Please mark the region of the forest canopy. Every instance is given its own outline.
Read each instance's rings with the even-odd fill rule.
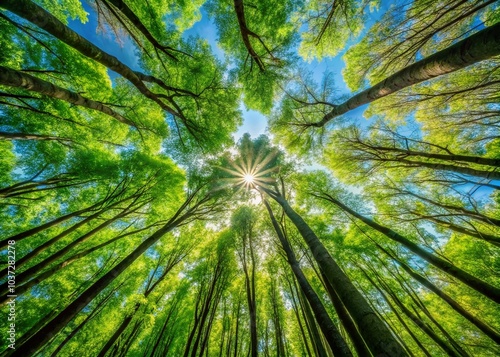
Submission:
[[[205,0],[184,1],[162,0],[0,0],[0,208],[2,337],[1,356],[310,356],[500,356],[500,4],[493,0]],[[264,118],[267,128],[253,136],[241,130],[258,126],[255,118]]]

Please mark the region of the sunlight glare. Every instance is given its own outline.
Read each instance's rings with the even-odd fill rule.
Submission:
[[[245,183],[250,184],[252,184],[254,181],[254,176],[251,174],[245,174],[243,178],[244,178]]]

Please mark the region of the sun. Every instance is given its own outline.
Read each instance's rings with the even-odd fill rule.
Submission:
[[[279,166],[265,167],[274,159],[275,159],[279,151],[275,150],[267,152],[259,150],[255,155],[251,149],[250,151],[243,155],[238,156],[235,160],[231,159],[226,167],[222,166],[217,166],[221,169],[231,175],[231,177],[223,178],[224,181],[237,187],[240,189],[252,190],[257,189],[258,191],[260,187],[273,185],[276,179],[270,175],[279,170]]]
[[[246,174],[243,176],[244,182],[248,184],[252,184],[253,183],[255,178],[254,175],[250,174]]]

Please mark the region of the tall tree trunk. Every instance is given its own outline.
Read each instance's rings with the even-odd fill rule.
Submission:
[[[303,344],[302,345],[304,346],[307,353],[308,357],[312,357],[311,351],[310,349],[308,340],[303,326],[302,319],[300,318],[299,307],[300,302],[298,300],[298,296],[296,298],[295,293],[296,291],[298,293],[295,287],[295,284],[292,285],[288,276],[286,276],[286,281],[287,281],[290,293],[292,305],[297,321],[301,334],[303,340]]]
[[[149,296],[154,290],[160,282],[164,280],[168,274],[181,260],[184,255],[184,248],[179,249],[174,251],[169,254],[168,260],[165,264],[164,269],[161,274],[154,283],[151,282],[155,279],[155,274],[159,265],[163,260],[161,256],[158,260],[158,264],[155,270],[148,279],[143,297],[147,300]],[[120,324],[115,332],[103,347],[98,356],[101,357],[105,356],[110,349],[113,351],[117,351],[121,348],[117,343],[124,332],[130,324],[141,307],[143,305],[139,302],[134,306],[134,310],[123,320],[122,324]],[[134,332],[143,322],[136,320],[134,327]],[[132,342],[130,339],[133,335],[130,334],[122,348]],[[117,353],[113,352],[110,354],[114,355]]]
[[[284,335],[280,315],[279,310],[278,293],[276,287],[276,283],[274,278],[271,278],[269,290],[270,292],[270,299],[272,307],[272,319],[274,327],[274,331],[276,348],[276,357],[285,357]]]
[[[346,308],[354,320],[368,347],[374,355],[407,356],[407,353],[392,333],[355,287],[347,276],[333,259],[327,250],[316,235],[303,219],[293,210],[281,194],[262,187],[260,187],[278,203],[296,227],[311,251],[320,268],[325,275]]]
[[[371,87],[353,96],[343,103],[336,106],[319,121],[309,125],[317,127],[322,127],[331,120],[354,109],[405,88],[436,77],[459,70],[478,62],[491,58],[500,54],[500,22],[480,31],[469,37],[453,45],[415,63],[397,72]]]
[[[181,299],[177,294],[173,297],[174,300],[168,311],[167,315],[160,331],[157,335],[155,341],[155,342],[149,355],[154,357],[156,353],[156,352],[160,347],[161,342],[163,341],[163,337],[166,330],[168,326],[172,325],[175,323],[175,319],[171,324],[170,321],[174,315],[177,311],[177,306]]]
[[[321,275],[319,277],[323,283],[331,299],[338,316],[342,324],[351,340],[358,355],[359,356],[369,356],[371,355],[365,343],[354,322],[348,312],[331,285],[328,281],[324,273],[320,272]]]
[[[329,282],[325,274],[317,269],[313,259],[307,250],[303,250],[309,263],[322,283],[332,302],[335,310],[340,320],[356,350],[358,356],[371,356],[371,354],[365,343],[354,322],[345,307]]]
[[[419,195],[407,190],[402,190],[391,188],[397,190],[397,194],[406,195],[412,196],[423,201],[448,211],[453,211],[457,212],[457,215],[464,215],[471,218],[493,225],[500,227],[500,219],[493,218],[483,214],[475,210],[469,210],[464,207],[441,203],[441,202]]]
[[[70,219],[81,215],[97,209],[108,201],[117,197],[123,193],[123,191],[119,191],[118,193],[115,193],[96,203],[83,209],[72,212],[57,218],[53,220],[43,224],[20,233],[18,233],[4,240],[0,241],[0,248],[7,246],[8,240],[15,240],[16,242],[34,235],[38,233]],[[19,261],[16,262],[19,264]]]
[[[186,211],[186,209],[193,200],[197,190],[193,195],[189,196],[169,221],[161,228],[144,241],[132,252],[112,269],[95,282],[92,286],[87,289],[76,299],[66,307],[54,318],[48,322],[36,333],[24,343],[16,346],[15,354],[19,356],[28,356],[33,355],[56,334],[70,321],[96,296],[112,282],[127,268],[149,248],[162,237],[194,214],[197,208],[207,200],[202,199],[198,201]]]
[[[0,66],[0,84],[13,87],[26,89],[27,90],[37,92],[49,97],[56,98],[81,107],[101,112],[123,123],[133,127],[137,127],[135,123],[115,111],[103,103],[86,98],[75,92],[70,91],[46,81],[23,72],[18,71],[6,67]]]
[[[298,282],[301,289],[314,313],[314,316],[332,350],[337,352],[339,356],[353,356],[348,346],[328,314],[321,301],[303,273],[292,249],[284,233],[275,218],[271,208],[266,199],[264,202],[277,235],[286,254],[288,262]]]
[[[405,157],[422,157],[445,161],[454,162],[464,162],[488,166],[496,167],[500,167],[500,159],[490,158],[477,156],[473,156],[453,154],[441,154],[422,151],[418,151],[393,147],[389,147],[379,146],[364,142],[358,142],[365,146],[367,150],[385,153],[386,152],[392,152],[401,154]]]
[[[500,303],[500,288],[497,288],[466,272],[446,260],[434,255],[391,229],[381,225],[368,218],[361,215],[331,196],[327,194],[326,195],[316,196],[333,203],[346,212],[357,218],[370,227],[382,233],[391,240],[401,244],[414,253],[437,268],[459,280],[471,288],[477,291],[495,302]]]
[[[413,278],[429,290],[433,292],[448,304],[453,309],[474,325],[486,335],[498,344],[500,344],[500,333],[478,318],[474,316],[458,303],[423,276],[417,273],[401,260],[396,257],[378,244],[376,244],[378,248],[384,252],[398,264]]]
[[[220,290],[221,279],[223,279],[224,270],[225,268],[220,256],[214,270],[210,288],[208,293],[205,299],[201,313],[199,326],[198,327],[198,331],[194,340],[193,346],[191,350],[191,357],[196,357],[198,353],[202,351],[198,351],[200,344],[202,341],[204,328],[205,329],[210,327],[207,324],[207,320],[209,317],[211,312],[216,309],[220,298]]]
[[[125,317],[125,318],[115,331],[111,337],[101,349],[98,355],[98,357],[104,357],[108,351],[112,348],[115,343],[131,322],[134,316],[135,312],[139,309],[140,305],[141,304],[137,304],[134,308],[133,312],[129,315]]]
[[[460,174],[473,176],[480,177],[484,178],[488,180],[500,180],[500,171],[491,171],[475,169],[473,168],[455,165],[439,163],[435,163],[423,161],[402,159],[381,159],[381,161],[394,161],[394,162],[406,164],[406,166],[410,168],[419,167],[429,168],[434,170],[454,172]]]
[[[407,317],[436,343],[437,343],[440,348],[450,356],[455,357],[460,357],[460,355],[450,346],[443,340],[430,328],[427,325],[421,318],[411,312],[392,290],[387,286],[389,285],[383,283],[381,277],[377,274],[375,269],[371,268],[371,272],[375,275],[379,284],[376,283],[363,268],[357,265],[365,276],[381,295],[387,303],[398,319],[412,337],[417,344],[427,356],[431,356],[429,353],[409,328],[399,314],[395,306],[391,302],[391,301],[378,284],[382,285],[384,289],[390,296],[395,303]]]
[[[431,221],[436,223],[441,226],[445,227],[453,231],[473,237],[480,239],[493,245],[500,248],[500,237],[494,235],[488,234],[478,230],[474,229],[465,228],[461,226],[439,219],[433,216],[428,216],[416,211],[411,211],[411,213],[423,219]]]
[[[234,351],[234,355],[232,356],[236,357],[238,356],[239,340],[239,324],[241,309],[241,301],[242,300],[238,299],[238,303],[237,310],[236,319],[235,336]]]
[[[64,346],[91,320],[100,313],[100,311],[104,308],[106,304],[112,296],[118,289],[122,284],[121,284],[116,287],[110,290],[96,305],[90,313],[86,316],[84,320],[75,327],[65,338],[52,353],[50,357],[56,357]]]
[[[309,303],[304,295],[303,291],[300,290],[297,292],[299,297],[299,301],[301,301],[301,307],[303,311],[310,336],[314,349],[316,357],[328,357],[325,346],[323,344],[320,333],[316,325],[316,322],[311,311]]]
[[[412,300],[420,309],[433,323],[441,332],[446,338],[449,342],[462,356],[467,357],[471,357],[450,334],[443,327],[433,316],[422,301],[420,299],[411,286],[402,282],[400,278],[396,277],[394,278]]]

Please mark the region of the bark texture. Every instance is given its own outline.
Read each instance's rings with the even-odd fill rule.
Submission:
[[[500,54],[500,22],[494,25],[484,29],[465,39],[451,46],[413,64],[397,72],[371,87],[353,96],[343,103],[336,106],[319,121],[315,123],[311,123],[310,126],[321,127],[336,117],[346,113],[356,108],[373,101],[396,92],[402,89],[439,76],[456,71],[481,61],[491,58]]]

